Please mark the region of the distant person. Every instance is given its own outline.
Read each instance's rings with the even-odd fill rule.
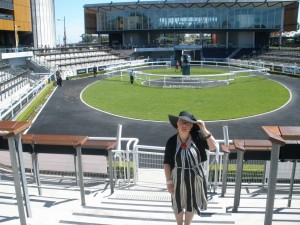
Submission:
[[[175,68],[175,72],[178,72],[179,67],[179,63],[180,62],[176,61]]]
[[[174,212],[177,224],[178,225],[190,225],[194,215],[196,212],[200,216],[200,210],[207,210],[207,191],[206,178],[201,163],[207,160],[206,149],[214,150],[218,147],[213,136],[207,129],[204,122],[195,118],[194,115],[185,111],[181,111],[178,116],[169,115],[169,120],[171,124],[177,131],[177,133],[169,138],[166,144],[164,159],[164,167],[167,189],[171,195],[172,203],[172,208]]]
[[[95,65],[93,68],[94,77],[96,77],[97,73],[97,67]]]
[[[60,69],[59,68],[56,72],[56,77],[57,85],[61,87],[62,85],[62,70]]]
[[[130,83],[133,84],[134,82],[134,73],[133,69],[130,69],[129,72],[130,79]]]

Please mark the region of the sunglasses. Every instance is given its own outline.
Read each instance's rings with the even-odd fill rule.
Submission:
[[[192,126],[192,123],[184,120],[178,120],[178,124],[181,125]]]

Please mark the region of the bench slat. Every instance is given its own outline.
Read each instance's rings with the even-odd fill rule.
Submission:
[[[82,136],[62,135],[53,135],[35,134],[24,134],[26,135],[22,135],[22,141],[23,139],[24,143],[30,144],[52,145],[61,145],[72,146],[74,147],[79,146],[83,144],[88,140],[88,136]]]

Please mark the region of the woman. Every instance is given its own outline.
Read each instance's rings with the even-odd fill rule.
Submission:
[[[171,193],[172,205],[176,220],[178,225],[183,225],[183,220],[185,225],[190,225],[192,221],[195,211],[199,215],[201,210],[207,210],[207,190],[205,176],[202,167],[200,163],[207,160],[205,149],[215,150],[217,146],[214,138],[210,132],[206,129],[205,124],[202,120],[197,120],[190,112],[183,111],[177,116],[168,115],[170,122],[178,131],[178,133],[169,138],[166,144],[164,160],[164,169],[166,178],[167,190]]]

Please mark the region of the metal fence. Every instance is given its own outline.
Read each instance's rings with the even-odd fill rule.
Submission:
[[[41,78],[31,87],[27,91],[22,94],[18,96],[18,98],[11,99],[10,104],[4,107],[5,108],[0,108],[0,120],[11,120],[15,118],[32,100],[36,98],[41,91],[45,88],[50,81],[53,74],[37,74],[35,75]]]
[[[166,88],[194,88],[213,87],[227,85],[232,82],[239,78],[251,77],[256,76],[267,73],[269,69],[262,67],[254,65],[242,64],[239,60],[237,63],[233,61],[229,62],[209,61],[191,61],[191,67],[195,66],[198,67],[224,67],[228,68],[228,73],[217,74],[211,75],[195,75],[191,76],[187,75],[178,75],[175,71],[173,75],[153,74],[147,72],[142,71],[146,69],[163,68],[170,69],[171,65],[171,61],[154,61],[140,60],[138,61],[130,62],[107,68],[106,76],[119,75],[121,80],[128,78],[129,70],[133,70],[134,78],[136,81],[146,86],[150,86]],[[236,69],[241,67],[245,69]]]
[[[115,173],[115,179],[120,181],[120,180],[128,184],[140,184],[158,187],[165,185],[165,178],[163,166],[164,154],[165,147],[157,146],[138,145],[138,139],[128,139],[129,141],[125,149],[116,151],[115,161],[119,160],[120,167],[115,167],[118,169]],[[233,141],[228,139],[228,128],[223,126],[224,139],[216,140],[218,144],[218,147],[216,151],[207,151],[208,160],[202,164],[206,174],[206,178],[208,182],[209,188],[217,189],[222,184],[223,166],[223,161],[224,159],[223,154],[220,150],[220,146],[223,144],[231,144]],[[269,161],[255,160],[248,160],[243,162],[243,168],[242,183],[247,184],[257,184],[266,185],[268,177],[267,176],[269,168]],[[289,183],[291,179],[291,174],[293,163],[281,162],[282,169],[285,168],[284,171],[279,171],[277,183]],[[228,163],[227,183],[235,183],[236,169],[236,159],[231,159]],[[295,183],[299,183],[298,177],[300,176],[300,172],[295,177]]]

